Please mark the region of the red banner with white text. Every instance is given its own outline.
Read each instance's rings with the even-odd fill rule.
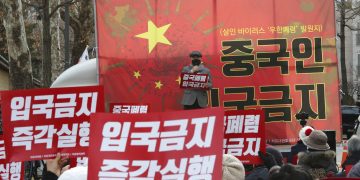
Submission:
[[[185,111],[179,111],[159,113],[152,113],[139,115],[113,114],[97,113],[91,116],[91,129],[89,153],[89,168],[88,173],[89,180],[112,178],[115,179],[134,179],[139,178],[146,179],[221,179],[222,153],[223,128],[218,128],[223,126],[224,121],[224,111],[220,108],[212,108],[210,109]]]
[[[1,92],[2,100],[1,104],[2,112],[5,146],[7,150],[6,155],[8,161],[21,161],[45,159],[53,159],[59,151],[62,156],[76,157],[87,155],[87,149],[89,145],[90,124],[89,122],[91,113],[100,112],[104,112],[103,88],[100,86],[90,86],[88,87],[80,87],[62,88],[25,90],[5,91]]]
[[[338,76],[335,39],[334,1],[324,0],[229,0],[223,1],[201,0],[146,0],[141,3],[129,0],[96,0],[98,52],[101,84],[105,86],[106,103],[119,102],[149,104],[151,112],[179,110],[183,91],[179,86],[181,68],[191,63],[189,53],[194,50],[201,50],[203,65],[211,71],[213,87],[209,92],[210,107],[222,107],[226,110],[243,110],[260,108],[264,110],[267,129],[266,134],[269,144],[282,144],[295,143],[301,127],[294,115],[303,110],[311,116],[308,124],[318,129],[323,129],[340,131],[339,84]],[[337,133],[337,140],[340,140],[341,133]]]
[[[10,162],[6,161],[6,153],[3,135],[0,135],[0,179],[6,180],[10,179],[13,180],[24,180],[25,172],[23,162]]]
[[[231,154],[238,158],[244,164],[259,164],[263,163],[263,162],[258,155],[259,150],[260,151],[265,153],[266,149],[265,128],[265,121],[264,114],[263,110],[233,110],[225,112],[225,122],[223,152],[225,154]]]

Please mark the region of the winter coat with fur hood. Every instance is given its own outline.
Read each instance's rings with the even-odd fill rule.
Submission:
[[[334,175],[338,172],[336,164],[334,159],[336,155],[334,151],[328,150],[326,151],[322,151],[304,152],[300,152],[298,155],[298,165],[300,165],[305,169],[312,175],[314,179],[321,178],[319,179]]]

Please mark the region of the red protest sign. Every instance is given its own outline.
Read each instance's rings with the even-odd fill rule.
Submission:
[[[264,110],[235,110],[231,111],[225,111],[225,121],[223,154],[231,154],[235,156],[245,164],[258,164],[262,162],[258,155],[258,151],[265,152],[266,145],[265,132],[265,125]]]
[[[70,158],[70,168],[81,166],[83,166],[87,167],[88,165],[88,157],[79,157],[75,158]]]
[[[90,128],[89,117],[90,113],[99,112],[104,112],[103,88],[98,86],[91,86],[89,87],[76,87],[66,88],[40,89],[9,91],[2,92],[2,108],[5,145],[7,150],[7,160],[12,161],[20,161],[55,158],[57,152],[61,152],[62,155],[71,157],[82,156],[86,155],[89,139]]]
[[[24,176],[25,175],[23,163],[21,162],[11,162],[9,163],[0,164],[0,175],[1,179],[22,180],[25,179]]]
[[[148,113],[149,109],[149,106],[144,104],[130,103],[110,103],[110,111],[115,114],[144,114]]]
[[[218,108],[209,108],[200,110],[169,112],[134,115],[97,113],[91,116],[91,129],[89,153],[89,168],[88,173],[89,180],[105,178],[124,179],[140,177],[154,179],[189,179],[193,178],[202,179],[222,179],[222,174],[220,170],[222,165],[222,149],[223,129],[222,129],[224,113],[222,109]]]
[[[1,179],[22,180],[24,179],[24,174],[25,176],[24,169],[22,162],[9,162],[9,164],[6,160],[6,154],[3,136],[1,134],[0,136],[0,175]]]
[[[208,89],[208,87],[206,85],[208,81],[208,74],[200,74],[182,73],[181,75],[181,79],[180,86],[181,88],[190,89]]]

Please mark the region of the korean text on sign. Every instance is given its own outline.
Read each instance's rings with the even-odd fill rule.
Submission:
[[[192,111],[186,114],[182,112],[154,113],[143,115],[125,115],[95,114],[91,121],[98,124],[90,128],[92,132],[89,153],[89,172],[95,173],[89,177],[125,179],[137,178],[160,179],[221,179],[221,173],[215,170],[221,166],[222,148],[221,143],[215,143],[222,140],[223,133],[221,128],[215,128],[223,125],[223,111],[220,109],[212,109],[210,110],[202,110]]]
[[[149,110],[148,105],[133,104],[119,103],[110,103],[110,109],[112,113],[117,114],[144,114],[148,113]]]
[[[24,179],[24,167],[22,166],[22,162],[8,162],[7,163],[5,154],[6,154],[5,150],[5,146],[2,134],[0,137],[0,175],[1,179],[21,180]]]
[[[181,78],[180,87],[183,88],[202,89],[206,89],[207,87],[206,85],[208,81],[208,75],[206,74],[197,74],[183,73],[181,74]]]
[[[4,135],[6,148],[9,149],[8,156],[10,161],[18,161],[44,159],[54,158],[59,150],[62,155],[71,157],[86,156],[86,150],[89,145],[90,125],[89,121],[91,113],[100,112],[104,112],[103,88],[98,86],[92,86],[90,87],[81,87],[25,90],[15,91],[7,91],[2,94],[2,108],[4,123]]]
[[[258,153],[261,149],[264,153],[266,140],[265,139],[265,133],[264,128],[265,124],[264,117],[264,112],[261,110],[247,110],[243,111],[227,111],[225,114],[224,123],[224,127],[223,154],[231,154],[235,156],[240,159],[243,163],[250,164],[256,164],[261,162],[258,156]]]

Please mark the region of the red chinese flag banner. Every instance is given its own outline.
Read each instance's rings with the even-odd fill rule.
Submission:
[[[6,91],[2,92],[2,100],[1,104],[3,120],[3,126],[5,145],[7,150],[6,154],[8,162],[44,159],[50,159],[55,157],[58,151],[64,156],[74,157],[87,155],[87,149],[89,145],[89,140],[90,128],[89,117],[91,113],[100,112],[104,112],[104,107],[103,88],[100,86],[90,86],[88,87],[54,88],[52,89],[36,89],[26,90]]]
[[[310,125],[318,129],[336,130],[338,142],[340,138],[340,117],[337,64],[335,38],[334,2],[327,0],[228,0],[224,1],[202,0],[145,0],[141,2],[128,0],[96,0],[98,53],[100,70],[100,82],[104,85],[107,103],[116,102],[129,102],[149,104],[152,112],[182,109],[181,100],[183,91],[179,86],[181,79],[179,75],[183,67],[191,63],[189,53],[194,50],[201,51],[204,64],[211,72],[213,87],[209,93],[211,107],[223,107],[228,110],[264,109],[267,126],[266,136],[269,143],[276,144],[296,143],[298,136],[298,132],[301,128],[295,117],[296,113],[303,111],[310,115]]]
[[[223,128],[217,128],[223,126],[224,112],[221,108],[211,108],[213,109],[196,110],[183,112],[179,111],[159,113],[152,113],[139,115],[113,114],[98,113],[91,116],[91,133],[90,138],[88,176],[89,180],[112,178],[115,179],[134,179],[138,178],[157,179],[222,179],[221,169],[222,163],[222,145],[223,133]]]
[[[3,135],[0,135],[0,178],[4,180],[10,179],[13,180],[23,180],[25,175],[23,163],[21,162],[10,162],[6,161],[6,154],[4,140]]]
[[[261,151],[265,153],[266,149],[265,129],[265,125],[264,110],[233,110],[225,112],[225,121],[223,153],[226,154],[231,154],[235,156],[245,164],[259,164],[263,163],[259,157],[257,152]]]

